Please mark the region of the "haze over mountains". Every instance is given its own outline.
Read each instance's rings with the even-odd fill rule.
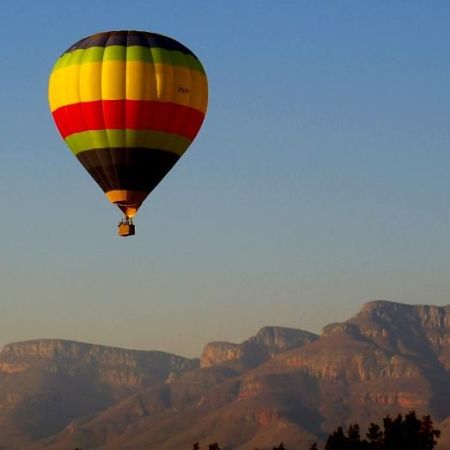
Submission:
[[[419,415],[430,414],[443,433],[439,446],[441,450],[450,448],[450,306],[441,307],[428,305],[414,306],[384,301],[374,301],[364,305],[360,312],[346,321],[326,326],[320,336],[301,330],[279,327],[264,327],[254,336],[239,344],[213,342],[206,345],[199,361],[156,351],[137,351],[59,340],[37,340],[6,345],[0,355],[0,450],[60,450],[73,448],[110,450],[191,449],[193,442],[198,441],[205,446],[208,442],[219,441],[223,450],[268,449],[282,441],[291,450],[308,449],[311,443],[322,439],[337,426],[356,421],[364,426],[388,413],[394,415],[414,409]]]

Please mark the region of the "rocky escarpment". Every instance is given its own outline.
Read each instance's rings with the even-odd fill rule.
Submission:
[[[224,342],[212,342],[206,345],[202,353],[200,367],[209,367],[220,364],[232,362],[241,362],[248,367],[254,367],[271,358],[277,354],[290,349],[299,347],[318,339],[318,336],[310,332],[296,329],[281,327],[269,327],[264,327],[254,336],[239,344]]]
[[[9,344],[5,346],[0,354],[0,373],[12,374],[26,371],[33,368],[37,368],[51,372],[70,376],[81,375],[93,377],[102,382],[118,386],[144,386],[159,381],[163,381],[172,374],[179,374],[197,367],[199,363],[197,359],[190,359],[168,353],[156,351],[144,351],[130,350],[76,342],[63,340],[42,339]]]
[[[356,326],[361,334],[384,348],[412,357],[418,356],[422,359],[428,355],[430,360],[436,357],[446,368],[450,370],[450,306],[418,305],[408,305],[386,301],[374,301],[365,304],[361,311],[347,321],[348,324]],[[333,329],[329,327],[331,333]]]
[[[367,411],[396,411],[413,408],[422,413],[432,413],[439,421],[450,414],[448,399],[450,395],[450,375],[446,358],[449,350],[448,331],[448,317],[449,307],[405,305],[386,301],[376,301],[365,304],[360,312],[345,322],[331,324],[325,327],[321,338],[309,344],[280,354],[256,370],[243,374],[239,395],[240,399],[256,399],[277,393],[281,385],[308,385],[302,400],[315,391],[316,399],[321,405],[321,409],[330,419],[334,414],[342,421],[355,417],[365,416]],[[327,426],[334,426],[335,421],[323,422]]]
[[[283,440],[287,448],[308,448],[338,426],[357,422],[364,428],[372,421],[378,421],[387,414],[394,415],[414,409],[418,415],[430,414],[443,433],[439,450],[447,450],[449,441],[450,387],[448,324],[449,308],[429,305],[416,306],[376,300],[365,305],[360,312],[346,321],[326,326],[320,337],[307,332],[279,327],[265,327],[254,336],[239,344],[217,342],[206,345],[202,357],[202,367],[197,367],[198,362],[158,352],[139,352],[61,341],[33,341],[6,346],[0,357],[0,446],[7,443],[6,450],[61,450],[69,448],[104,448],[110,450],[171,450],[189,447],[198,440],[202,448],[211,442],[220,442],[222,447],[239,449],[254,448],[269,449]]]
[[[148,387],[164,385],[166,380],[176,377],[199,366],[199,361],[167,353],[155,351],[136,351],[62,340],[42,339],[6,345],[0,354],[0,447],[6,441],[11,448],[31,448],[31,442],[51,435],[61,430],[76,418],[97,413],[126,397]]]

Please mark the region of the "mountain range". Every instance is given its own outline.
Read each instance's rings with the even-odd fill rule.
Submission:
[[[288,450],[307,450],[313,442],[321,442],[338,426],[358,422],[363,429],[372,421],[379,422],[382,417],[415,410],[418,415],[430,414],[442,433],[438,448],[442,450],[450,448],[450,306],[410,305],[386,301],[374,301],[365,304],[358,313],[344,322],[328,324],[320,335],[298,329],[267,326],[242,343],[212,342],[206,345],[199,359],[191,359],[163,352],[130,350],[64,340],[44,339],[7,344],[0,354],[0,450],[64,450],[78,448],[85,450],[190,450],[195,441],[206,449],[208,443],[219,442],[222,450],[269,450],[283,441]]]

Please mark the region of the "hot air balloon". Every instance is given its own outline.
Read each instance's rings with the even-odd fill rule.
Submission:
[[[145,199],[170,170],[189,146],[199,131],[206,113],[208,92],[206,75],[202,65],[192,51],[174,39],[159,34],[139,31],[111,31],[92,35],[77,42],[61,55],[54,66],[49,79],[49,103],[51,112],[59,132],[72,152],[105,193],[108,200],[119,207],[125,215],[119,225],[119,235],[126,236],[135,234],[133,218]]]

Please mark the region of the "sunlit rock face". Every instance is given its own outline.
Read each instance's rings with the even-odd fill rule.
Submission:
[[[51,372],[72,376],[81,375],[95,378],[105,383],[117,386],[135,387],[150,384],[156,381],[164,380],[172,374],[180,373],[198,367],[198,361],[158,351],[139,351],[61,340],[46,339],[15,343],[6,345],[0,354],[0,372],[10,373],[22,371],[33,368],[39,368]]]
[[[226,342],[213,342],[206,345],[202,354],[200,363],[201,367],[210,367],[214,365],[235,361],[239,361],[249,367],[254,367],[271,358],[281,352],[304,345],[318,339],[318,336],[310,332],[296,329],[280,327],[263,327],[256,335],[239,344],[235,344]]]

